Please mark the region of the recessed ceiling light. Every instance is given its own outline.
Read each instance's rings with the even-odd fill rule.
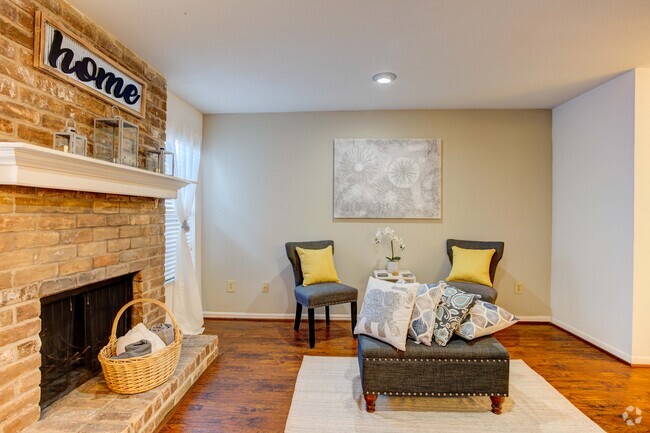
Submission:
[[[395,80],[396,80],[397,77],[395,73],[389,72],[382,72],[376,74],[372,76],[372,80],[380,84],[388,84]]]

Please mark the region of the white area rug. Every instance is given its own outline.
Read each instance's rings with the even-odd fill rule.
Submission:
[[[385,433],[412,432],[438,432],[453,433],[482,432],[499,433],[510,432],[527,433],[563,432],[574,433],[604,432],[597,425],[575,407],[548,383],[521,360],[512,360],[510,367],[510,397],[507,398],[501,415],[492,414],[490,399],[486,397],[461,398],[397,397],[379,396],[376,403],[376,411],[373,415],[366,412],[362,394],[357,359],[344,357],[319,357],[305,356],[297,380],[285,431],[287,433],[322,432],[360,432]]]

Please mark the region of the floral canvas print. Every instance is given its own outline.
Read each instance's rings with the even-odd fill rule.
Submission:
[[[337,139],[334,143],[334,218],[426,218],[437,219],[441,218],[441,139]]]

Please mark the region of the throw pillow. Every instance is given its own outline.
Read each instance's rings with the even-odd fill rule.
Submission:
[[[451,271],[446,281],[455,281],[472,282],[492,287],[492,283],[489,272],[492,257],[496,251],[495,249],[486,249],[482,250],[468,249],[464,249],[453,245],[452,249],[453,259]]]
[[[495,333],[516,323],[520,320],[504,309],[493,304],[479,300],[477,300],[467,316],[456,331],[456,334],[468,340],[470,340]]]
[[[365,334],[387,343],[402,351],[406,351],[406,340],[417,289],[420,284],[397,284],[383,281],[370,277],[358,321],[354,330],[354,334]]]
[[[444,286],[442,299],[436,311],[436,318],[434,324],[434,338],[436,343],[441,346],[446,346],[446,345],[469,312],[471,308],[480,297],[479,295],[471,294],[462,291],[441,281]]]
[[[408,332],[408,336],[418,344],[422,343],[428,346],[431,345],[434,331],[435,313],[438,305],[441,299],[445,283],[434,285],[421,284],[417,291],[415,303],[411,317],[411,321]]]
[[[333,254],[331,245],[323,249],[305,249],[296,247],[300,260],[301,267],[303,275],[303,286],[307,286],[319,283],[331,282],[340,283],[341,281],[338,276],[333,259]]]

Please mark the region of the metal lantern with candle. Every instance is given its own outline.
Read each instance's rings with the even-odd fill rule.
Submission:
[[[77,133],[76,128],[76,123],[74,119],[67,118],[64,131],[60,132],[55,132],[53,135],[53,149],[71,153],[78,155],[86,156],[87,148],[87,138]]]
[[[163,147],[161,147],[157,150],[148,150],[146,157],[146,166],[147,170],[172,176],[174,176],[174,171],[175,167],[174,160],[175,156],[173,152],[167,150]]]
[[[97,158],[125,165],[136,167],[138,166],[138,152],[139,130],[138,126],[122,118],[118,108],[113,105],[112,110],[113,117],[101,118],[97,118],[94,123],[95,127],[93,150],[93,155]]]

